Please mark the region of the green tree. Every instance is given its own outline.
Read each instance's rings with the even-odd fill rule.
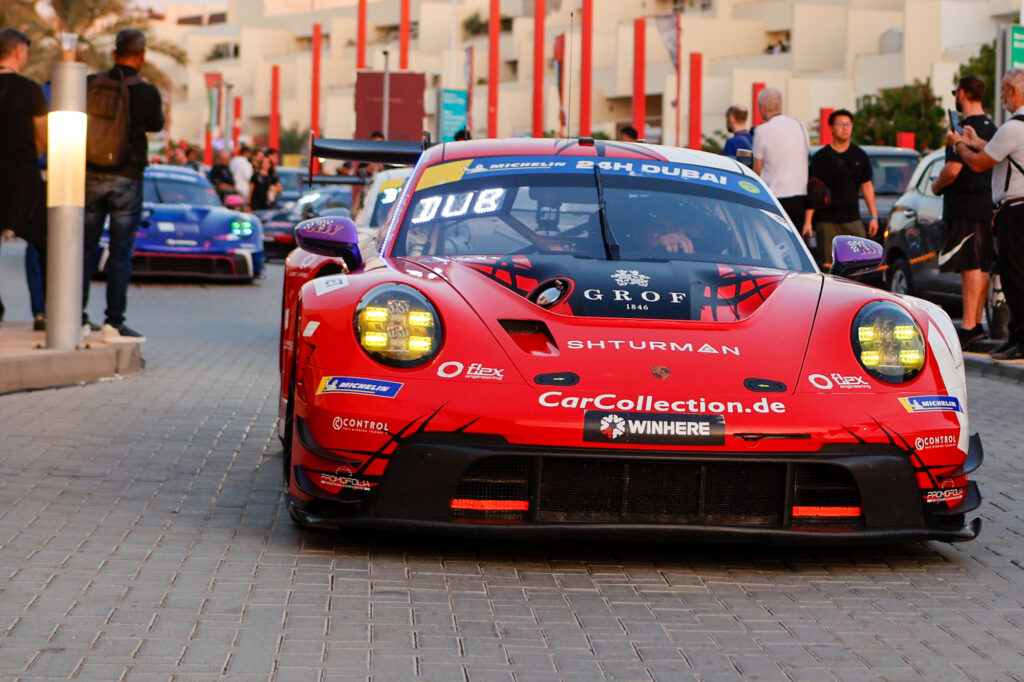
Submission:
[[[918,151],[936,149],[943,145],[946,132],[945,113],[931,87],[930,79],[923,82],[916,80],[912,85],[880,90],[878,94],[864,96],[861,100],[859,109],[854,113],[854,142],[860,145],[895,145],[897,132],[911,132],[915,134],[915,145]]]
[[[135,28],[147,32],[149,16],[143,11],[131,8],[127,0],[49,0],[51,13],[41,14],[35,10],[36,3],[23,0],[3,0],[4,12],[11,11],[15,26],[26,32],[33,40],[29,61],[24,74],[41,82],[49,80],[51,66],[59,57],[59,33],[76,33],[79,37],[76,58],[94,70],[110,68],[113,62],[112,53],[117,32],[126,28]],[[147,52],[167,55],[180,64],[186,64],[186,54],[183,48],[173,43],[147,36]],[[172,86],[170,77],[148,60],[142,69],[142,76],[164,90]]]
[[[306,154],[309,147],[309,129],[300,129],[297,123],[289,127],[281,130],[279,140],[281,154]]]
[[[997,89],[995,82],[995,42],[982,45],[978,55],[969,59],[966,63],[961,65],[953,81],[954,87],[961,77],[969,75],[979,76],[984,80],[986,88],[982,101],[983,109],[992,115],[995,105],[995,96]]]

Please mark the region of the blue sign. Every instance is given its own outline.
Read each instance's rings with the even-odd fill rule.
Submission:
[[[468,92],[464,90],[443,89],[438,91],[438,129],[440,140],[444,142],[450,142],[454,140],[455,133],[466,127],[468,120]]]

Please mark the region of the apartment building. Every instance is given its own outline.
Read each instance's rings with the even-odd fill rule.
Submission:
[[[783,91],[787,111],[814,129],[820,107],[855,107],[859,96],[930,77],[936,92],[952,103],[949,91],[957,66],[995,38],[998,26],[1019,20],[1020,0],[593,0],[592,130],[611,136],[632,120],[635,19],[649,16],[646,45],[646,123],[648,139],[671,144],[686,144],[689,125],[689,53],[703,54],[702,130],[706,136],[724,128],[724,110],[734,102],[750,105],[753,84],[760,82]],[[172,137],[201,142],[209,116],[206,74],[217,73],[230,85],[230,96],[242,98],[242,139],[265,137],[269,129],[272,66],[281,67],[281,127],[308,128],[311,116],[312,44],[313,24],[323,26],[320,125],[325,136],[350,137],[355,129],[357,0],[232,0],[217,9],[173,5],[153,26],[156,35],[185,47],[189,60],[186,68],[163,64],[177,85],[172,95]],[[465,89],[472,71],[472,117],[476,137],[486,133],[489,0],[411,0],[410,69],[426,74],[425,129],[434,129],[438,88]],[[527,136],[532,129],[534,0],[501,0],[498,136]],[[554,60],[554,40],[564,35],[566,67],[562,84],[570,136],[578,131],[582,0],[546,0],[544,129],[559,130],[559,91]],[[400,0],[368,0],[367,67],[383,71],[387,50],[390,70],[398,68]],[[680,133],[677,138],[677,71],[653,17],[680,12],[682,55]]]

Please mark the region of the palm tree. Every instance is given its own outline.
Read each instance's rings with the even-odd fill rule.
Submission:
[[[146,31],[149,18],[147,11],[129,8],[127,0],[49,0],[50,11],[35,11],[36,0],[4,0],[0,14],[0,25],[16,26],[25,31],[33,40],[29,61],[24,74],[41,82],[49,79],[51,66],[60,56],[59,34],[63,32],[78,34],[77,59],[96,71],[111,68],[115,35],[124,28],[135,28]],[[172,43],[148,37],[147,51],[167,55],[180,64],[186,64],[186,53],[182,48]],[[165,92],[173,85],[169,76],[147,60],[141,75]]]

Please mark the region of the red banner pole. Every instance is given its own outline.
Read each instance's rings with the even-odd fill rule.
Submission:
[[[591,136],[591,114],[592,58],[593,10],[593,0],[583,0],[582,21],[580,92],[580,109],[579,136]],[[568,128],[571,136],[571,121]]]
[[[538,138],[544,136],[543,119],[544,55],[545,24],[546,0],[535,0],[533,90],[533,137]]]
[[[322,25],[317,23],[313,25],[312,46],[312,73],[311,96],[311,111],[310,128],[311,134],[315,137],[319,137],[320,78],[322,33]],[[320,173],[319,160],[314,158],[311,162],[312,171],[315,175]]]
[[[676,88],[676,107],[675,111],[676,117],[676,146],[682,146],[681,133],[681,110],[682,106],[681,97],[682,63],[682,21],[681,12],[675,12],[676,24],[676,69],[677,73]]]
[[[914,132],[897,132],[897,146],[909,149],[915,149],[916,145],[915,134]]]
[[[498,120],[499,59],[500,23],[500,0],[491,0],[490,7],[489,34],[489,54],[488,97],[488,128],[487,133],[489,138],[496,138],[498,134],[497,126]]]
[[[835,108],[821,108],[819,115],[819,144],[824,145],[828,144],[833,140],[831,128],[828,123],[828,118],[833,112]]]
[[[467,89],[467,132],[472,133],[473,129],[473,110],[475,83],[475,71],[474,67],[475,51],[474,46],[468,46],[467,55],[468,78]]]
[[[634,77],[632,111],[633,121],[633,127],[637,129],[638,139],[645,139],[646,101],[646,84],[645,80],[646,72],[645,64],[646,50],[646,18],[639,18],[634,20]]]
[[[272,66],[271,91],[271,109],[269,139],[269,146],[274,149],[280,150],[279,140],[280,142],[280,68],[277,64]]]
[[[366,69],[367,20],[367,0],[359,0],[358,4],[357,25],[357,69],[361,70]]]
[[[232,133],[232,140],[234,149],[239,149],[239,141],[241,130],[242,104],[242,99],[239,95],[234,98],[234,111]]]
[[[399,66],[400,70],[408,70],[410,31],[410,0],[401,0],[400,37],[400,55]]]
[[[765,89],[765,84],[759,82],[752,85],[752,126],[757,126],[764,122],[758,106],[758,98],[761,91]]]
[[[203,155],[204,164],[212,167],[213,163],[212,132],[208,126],[204,136],[204,157]]]
[[[702,53],[695,52],[690,54],[690,84],[689,93],[690,97],[689,108],[689,148],[700,150],[702,145]]]

